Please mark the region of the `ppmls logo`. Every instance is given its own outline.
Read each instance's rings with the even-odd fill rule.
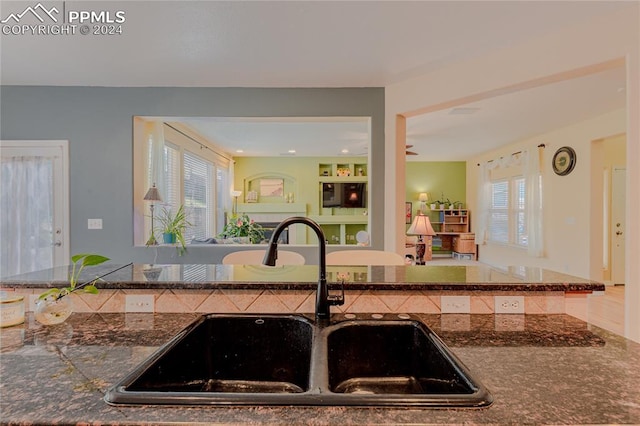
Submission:
[[[122,35],[122,24],[126,19],[125,12],[121,10],[67,10],[65,2],[60,2],[56,5],[48,7],[39,2],[34,6],[29,6],[21,11],[14,11],[0,20],[2,35],[73,35],[77,34],[86,35]]]
[[[42,17],[45,16],[49,18],[55,23],[59,22],[57,17],[55,17],[59,14],[59,10],[55,6],[49,9],[42,5],[42,3],[38,3],[35,7],[28,6],[22,13],[11,13],[7,18],[3,19],[0,23],[5,24],[15,23],[19,24],[23,17],[27,16],[34,16],[39,22],[44,23],[45,19]]]

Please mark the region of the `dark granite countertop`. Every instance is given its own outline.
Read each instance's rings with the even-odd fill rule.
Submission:
[[[605,291],[604,283],[597,282],[535,267],[511,267],[501,268],[480,264],[465,266],[327,266],[327,278],[329,282],[337,282],[344,279],[348,288],[355,290],[366,290],[475,291]],[[318,267],[314,265],[271,267],[256,265],[221,265],[215,264],[173,265],[155,265],[135,264],[104,277],[104,282],[99,283],[100,288],[124,289],[214,289],[223,288],[246,289],[314,289],[317,285]],[[7,288],[23,287],[42,288],[57,286],[67,281],[68,267],[59,267],[2,279],[0,287]],[[80,281],[92,279],[123,265],[105,264],[85,269]]]
[[[51,424],[55,423],[112,424],[164,424],[180,422],[192,424],[443,424],[640,424],[640,345],[566,315],[423,315],[417,316],[432,328],[493,395],[494,403],[489,408],[448,410],[440,409],[356,408],[342,407],[145,407],[109,406],[103,400],[104,392],[176,333],[196,318],[197,314],[83,314],[75,313],[62,325],[50,327],[39,326],[30,315],[24,325],[1,329],[0,360],[0,422],[8,424]],[[394,318],[390,313],[384,319]],[[334,315],[336,321],[343,317]]]

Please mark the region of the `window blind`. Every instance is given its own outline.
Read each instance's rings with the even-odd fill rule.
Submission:
[[[509,185],[507,180],[501,181],[493,182],[491,188],[491,203],[489,229],[489,239],[496,242],[505,243],[509,243],[509,213],[508,209],[509,205]]]
[[[526,246],[528,238],[528,233],[525,210],[526,200],[525,196],[526,194],[525,189],[526,187],[524,178],[519,178],[514,181],[516,199],[515,200],[515,210],[513,215],[515,224],[515,230],[514,235],[516,244]]]
[[[190,240],[195,237],[201,239],[209,237],[213,234],[211,225],[213,216],[212,201],[213,164],[194,154],[185,150],[184,157],[184,204],[188,215],[188,219],[192,226],[188,227],[185,233],[185,239]]]

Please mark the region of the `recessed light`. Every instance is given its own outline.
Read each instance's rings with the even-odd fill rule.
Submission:
[[[342,149],[341,152],[342,154],[346,154],[350,152],[349,151],[348,149]]]
[[[245,152],[241,149],[238,149],[237,148],[236,153],[242,153]]]
[[[288,150],[288,153],[293,154],[297,153],[296,152],[296,150],[295,149],[292,149]]]

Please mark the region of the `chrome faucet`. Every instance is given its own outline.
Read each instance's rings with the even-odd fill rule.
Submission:
[[[337,295],[333,296],[329,295],[326,277],[326,242],[324,234],[320,226],[314,221],[305,217],[291,217],[282,221],[275,229],[270,239],[268,249],[263,260],[263,265],[275,266],[277,257],[277,243],[279,236],[283,230],[294,224],[298,223],[307,225],[316,233],[319,243],[319,277],[316,298],[316,320],[327,319],[330,317],[330,306],[338,306],[344,304],[344,289],[341,295]]]

